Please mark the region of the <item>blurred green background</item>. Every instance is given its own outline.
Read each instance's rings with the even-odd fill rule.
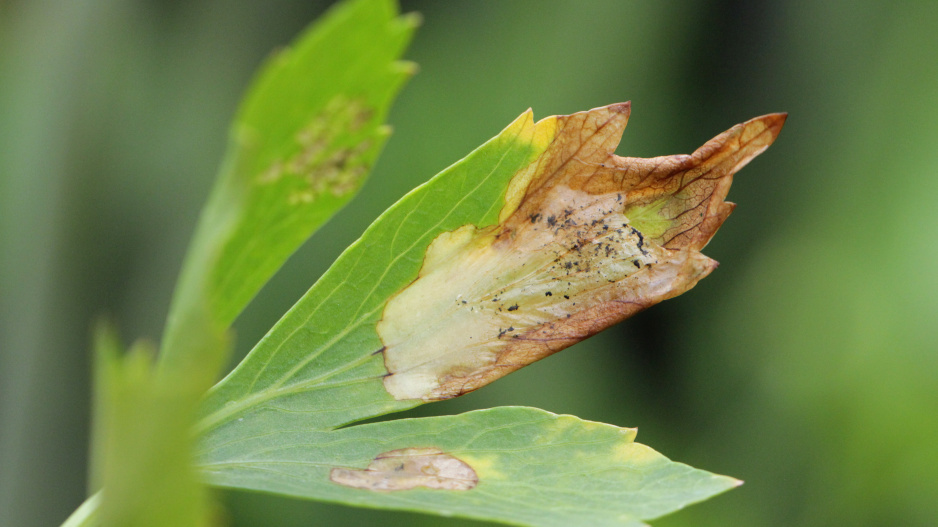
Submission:
[[[423,12],[424,22],[408,55],[422,70],[406,87],[389,119],[396,130],[363,193],[298,253],[237,321],[238,353],[243,354],[385,207],[490,137],[530,106],[538,118],[632,99],[634,113],[618,153],[637,157],[688,152],[735,123],[775,110],[791,114],[775,145],[740,173],[729,197],[740,205],[705,252],[723,265],[690,293],[656,307],[599,336],[461,399],[424,406],[410,415],[446,414],[495,405],[525,405],[640,429],[639,440],[677,460],[748,481],[739,489],[656,522],[656,526],[934,525],[938,518],[938,44],[938,2],[810,1],[535,1],[473,3],[405,1],[402,10]],[[288,43],[328,2],[47,0],[0,0],[0,493],[0,526],[58,525],[84,499],[89,411],[89,330],[95,315],[110,313],[127,338],[159,335],[181,258],[225,144],[226,126],[254,69],[271,50]],[[354,509],[241,492],[218,493],[232,526],[393,525],[482,525],[474,522]]]

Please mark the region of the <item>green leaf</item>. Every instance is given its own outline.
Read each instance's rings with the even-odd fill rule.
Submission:
[[[169,378],[154,367],[154,346],[144,343],[135,344],[125,356],[113,330],[103,326],[97,331],[95,346],[95,421],[94,425],[92,483],[95,489],[103,487],[99,498],[93,498],[69,521],[76,525],[127,526],[210,525],[207,491],[197,475],[192,459],[191,418],[199,399],[203,375],[197,372],[188,378]]]
[[[414,17],[397,17],[396,6],[391,0],[355,0],[339,4],[296,40],[294,45],[271,58],[254,81],[233,123],[228,150],[215,187],[202,214],[185,262],[163,338],[163,363],[189,364],[184,345],[193,331],[187,317],[207,317],[225,329],[281,265],[308,237],[352,197],[361,186],[389,133],[384,121],[393,98],[414,69],[410,64],[397,61],[417,25]]]
[[[380,352],[382,344],[374,328],[389,297],[417,277],[428,244],[440,233],[454,229],[468,222],[483,225],[494,223],[504,203],[504,193],[510,179],[534,158],[533,119],[529,111],[491,140],[408,195],[381,215],[238,365],[234,370],[208,393],[199,425],[203,445],[210,446],[263,431],[300,426],[312,429],[325,430],[370,417],[415,406],[419,402],[394,400],[383,387],[382,380],[387,373]]]
[[[454,416],[399,420],[356,426],[328,432],[298,427],[255,435],[201,452],[202,469],[211,483],[222,486],[256,489],[361,506],[429,512],[522,525],[553,526],[633,526],[669,513],[739,485],[737,480],[704,472],[670,460],[646,446],[634,442],[635,431],[524,407],[502,407]],[[380,454],[406,448],[437,449],[449,459],[455,458],[471,468],[478,480],[470,490],[443,490],[420,487],[410,490],[378,491],[349,487],[330,481],[330,474],[354,473],[367,467]],[[394,485],[399,478],[371,473],[364,475]]]

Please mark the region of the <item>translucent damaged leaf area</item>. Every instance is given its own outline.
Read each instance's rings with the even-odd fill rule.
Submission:
[[[322,199],[328,194],[337,198],[354,190],[367,170],[369,159],[365,156],[375,145],[372,138],[367,137],[359,140],[339,140],[342,135],[352,135],[361,131],[371,118],[372,110],[360,100],[337,96],[305,126],[298,131],[294,139],[297,149],[286,156],[275,159],[266,170],[259,175],[255,183],[261,188],[283,186],[289,205],[300,205]],[[378,127],[377,134],[382,135],[383,129]]]
[[[772,144],[785,121],[784,114],[766,115],[736,126],[714,138],[692,154],[643,159],[613,155],[628,119],[631,105],[624,103],[566,116],[551,117],[536,123],[537,134],[549,138],[542,153],[511,180],[497,224],[482,228],[470,224],[439,235],[428,248],[418,279],[390,300],[377,327],[389,375],[383,383],[396,399],[436,400],[459,396],[586,338],[654,304],[683,293],[716,268],[717,263],[700,252],[734,208],[724,200],[735,172]]]
[[[646,446],[634,442],[635,431],[524,407],[502,407],[454,416],[399,420],[350,427],[326,432],[293,428],[243,438],[239,443],[219,446],[202,465],[207,478],[217,485],[262,490],[362,506],[408,510],[534,526],[636,526],[739,485],[739,481],[675,463]]]
[[[463,461],[436,448],[405,448],[379,454],[365,469],[333,468],[330,473],[330,480],[343,486],[376,491],[391,491],[408,490],[420,487],[449,490],[469,490],[477,485],[478,477],[473,469]]]

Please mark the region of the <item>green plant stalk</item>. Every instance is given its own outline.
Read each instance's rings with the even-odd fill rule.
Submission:
[[[97,525],[99,515],[101,499],[101,492],[99,491],[88,497],[66,520],[60,527],[89,527]]]

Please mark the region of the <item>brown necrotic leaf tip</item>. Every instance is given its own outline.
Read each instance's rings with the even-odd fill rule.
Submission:
[[[629,102],[565,116],[550,117],[534,124],[529,111],[506,130],[542,150],[532,163],[512,177],[497,224],[480,228],[470,224],[440,235],[429,245],[418,278],[390,300],[376,329],[383,342],[386,368],[385,387],[396,399],[438,400],[459,396],[584,339],[652,305],[686,292],[718,265],[700,252],[735,207],[725,199],[734,174],[773,142],[784,123],[786,114],[769,114],[735,126],[701,146],[692,154],[640,159],[613,155],[630,114]]]

